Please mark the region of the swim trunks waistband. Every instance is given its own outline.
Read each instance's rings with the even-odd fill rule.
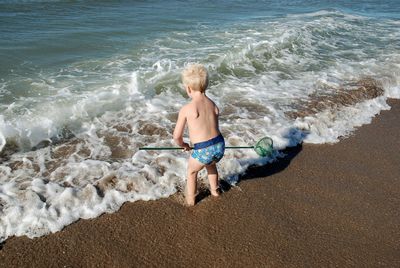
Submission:
[[[202,142],[196,143],[193,145],[195,150],[201,149],[218,143],[220,142],[224,142],[224,138],[223,138],[222,134],[219,134],[219,135],[209,140]]]

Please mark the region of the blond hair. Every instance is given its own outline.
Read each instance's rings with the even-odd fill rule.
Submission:
[[[192,90],[199,91],[203,93],[204,93],[208,86],[208,75],[207,70],[203,65],[199,64],[190,64],[183,70],[182,75],[182,81],[185,86],[189,86]]]

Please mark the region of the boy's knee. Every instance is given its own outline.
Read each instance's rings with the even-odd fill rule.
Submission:
[[[198,171],[192,170],[189,169],[188,171],[188,175],[191,176],[197,177]]]
[[[207,166],[206,167],[208,174],[215,174],[217,173],[217,169],[215,163],[212,164]]]

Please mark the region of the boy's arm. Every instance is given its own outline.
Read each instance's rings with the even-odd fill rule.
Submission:
[[[190,146],[186,143],[183,140],[183,135],[186,123],[186,114],[185,107],[183,107],[180,111],[179,113],[177,122],[174,130],[173,137],[175,142],[178,146],[182,147],[186,150],[190,150]]]

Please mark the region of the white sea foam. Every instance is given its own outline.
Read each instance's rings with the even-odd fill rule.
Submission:
[[[389,97],[400,98],[400,56],[398,52],[399,30],[387,32],[384,22],[370,24],[369,19],[333,11],[323,11],[278,20],[252,22],[232,25],[232,29],[204,26],[193,32],[172,32],[165,38],[157,39],[137,53],[139,60],[132,60],[130,55],[122,55],[111,58],[76,63],[53,73],[42,73],[37,77],[23,79],[35,90],[2,106],[0,118],[0,149],[5,153],[6,145],[15,143],[20,147],[19,151],[4,155],[3,163],[0,167],[0,241],[12,235],[24,235],[34,237],[57,231],[80,218],[92,218],[106,212],[114,212],[126,201],[151,200],[170,196],[184,186],[187,154],[179,151],[158,152],[137,150],[142,146],[173,146],[172,133],[178,110],[187,100],[180,81],[180,71],[188,61],[204,62],[210,72],[210,88],[208,93],[221,108],[220,127],[229,145],[252,145],[263,136],[271,136],[277,150],[302,143],[336,143],[340,137],[347,136],[357,127],[370,122],[372,117],[388,107],[385,100]],[[320,94],[334,94],[341,86],[371,76],[383,84],[384,95],[373,99],[361,100],[350,106],[334,106],[294,120],[286,114],[297,109],[297,104]],[[276,151],[272,158],[262,159],[253,150],[228,150],[219,165],[221,177],[234,184],[249,165],[267,163],[282,154]],[[7,92],[8,82],[3,82],[0,93]],[[366,28],[375,30],[366,35]],[[201,181],[206,178],[202,172]]]
[[[334,143],[339,141],[339,139],[348,136],[357,127],[370,123],[372,118],[382,110],[387,110],[391,108],[386,103],[386,97],[382,96],[374,99],[358,103],[356,105],[348,107],[344,107],[335,111],[328,110],[318,113],[313,116],[309,116],[300,119],[296,119],[295,126],[300,129],[307,131],[308,135],[303,141],[307,143],[315,143],[319,144],[324,143]]]

